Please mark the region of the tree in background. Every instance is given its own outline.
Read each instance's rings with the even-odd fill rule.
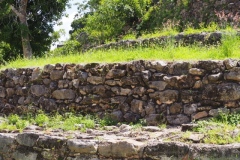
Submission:
[[[31,58],[33,55],[38,56],[42,54],[49,49],[52,41],[50,35],[53,31],[53,26],[61,17],[67,6],[68,0],[58,0],[54,1],[44,0],[0,0],[0,31],[1,41],[9,44],[13,53],[14,51],[13,58],[17,56],[16,52],[22,52],[24,58]],[[19,44],[20,40],[22,42],[21,49]]]
[[[76,20],[72,23],[73,30],[70,32],[76,34],[72,34],[72,37],[77,37],[81,32],[85,32],[89,35],[89,39],[94,39],[98,41],[97,43],[101,43],[108,40],[116,38],[120,35],[126,34],[129,29],[136,30],[140,30],[142,19],[147,12],[151,4],[151,0],[89,0],[87,5],[83,5],[82,13],[85,15],[82,15]]]

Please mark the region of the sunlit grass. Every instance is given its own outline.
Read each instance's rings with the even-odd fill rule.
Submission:
[[[66,55],[56,54],[58,55],[53,55],[47,54],[47,56],[40,58],[35,58],[30,60],[24,59],[18,59],[15,61],[10,62],[6,65],[1,67],[2,70],[8,68],[38,67],[41,67],[47,64],[66,63],[89,63],[96,62],[102,63],[121,62],[125,62],[135,60],[165,60],[169,61],[178,60],[196,60],[217,59],[236,58],[236,59],[240,58],[240,37],[234,36],[228,36],[223,39],[222,44],[217,46],[201,46],[197,45],[185,46],[176,46],[171,43],[164,47],[154,46],[146,48],[142,47],[121,49],[100,50],[96,51],[89,51],[85,53],[74,53]]]

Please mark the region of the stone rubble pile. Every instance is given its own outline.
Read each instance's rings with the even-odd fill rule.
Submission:
[[[25,112],[34,112],[39,109],[49,112],[57,112],[61,113],[69,111],[79,112],[85,114],[93,113],[102,117],[108,115],[115,121],[135,122],[141,119],[146,119],[148,125],[157,125],[163,123],[167,123],[173,125],[177,125],[204,118],[215,116],[220,112],[234,112],[239,111],[240,93],[240,60],[228,59],[223,61],[213,61],[209,60],[193,62],[184,62],[146,61],[140,60],[127,63],[100,64],[96,63],[86,64],[65,64],[47,65],[42,68],[32,68],[8,69],[1,71],[0,78],[0,113],[5,114],[16,113],[21,114]]]

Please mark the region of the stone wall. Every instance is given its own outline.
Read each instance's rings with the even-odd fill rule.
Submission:
[[[140,60],[127,63],[100,64],[96,63],[86,64],[65,64],[47,65],[42,68],[36,68],[8,69],[1,71],[0,80],[0,113],[5,114],[16,113],[20,114],[41,109],[47,112],[61,112],[72,111],[84,113],[95,113],[101,117],[107,114],[115,120],[119,121],[134,122],[140,119],[146,119],[149,125],[154,125],[167,122],[168,124],[177,125],[200,119],[217,115],[219,111],[224,112],[234,112],[239,110],[240,106],[240,60],[227,59],[223,61],[212,61],[184,62],[146,61]]]
[[[92,50],[111,49],[132,48],[137,47],[144,47],[163,46],[168,45],[169,43],[185,45],[197,44],[204,45],[216,45],[221,43],[221,40],[223,36],[227,36],[227,34],[226,33],[218,32],[213,32],[211,33],[207,32],[203,32],[201,33],[189,34],[179,33],[178,35],[174,36],[164,36],[152,38],[143,39],[131,40],[122,40],[118,42],[113,42],[108,44],[104,44],[97,46],[96,47],[92,46],[84,50],[94,49]],[[236,36],[240,36],[240,31],[236,33]]]

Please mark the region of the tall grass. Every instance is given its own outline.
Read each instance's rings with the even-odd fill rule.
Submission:
[[[201,46],[197,45],[185,46],[180,46],[182,45],[177,46],[172,43],[167,44],[167,46],[163,47],[155,46],[147,48],[142,47],[121,49],[100,50],[96,51],[89,51],[85,53],[73,53],[66,55],[52,55],[48,54],[44,57],[40,58],[34,58],[30,60],[24,59],[18,59],[14,61],[10,62],[6,65],[1,67],[1,69],[12,68],[34,67],[38,66],[39,67],[43,66],[47,64],[66,63],[88,63],[97,62],[101,63],[118,62],[123,62],[135,60],[165,60],[169,61],[176,60],[198,60],[215,59],[236,58],[240,58],[240,36],[224,36],[221,45],[215,46]]]

